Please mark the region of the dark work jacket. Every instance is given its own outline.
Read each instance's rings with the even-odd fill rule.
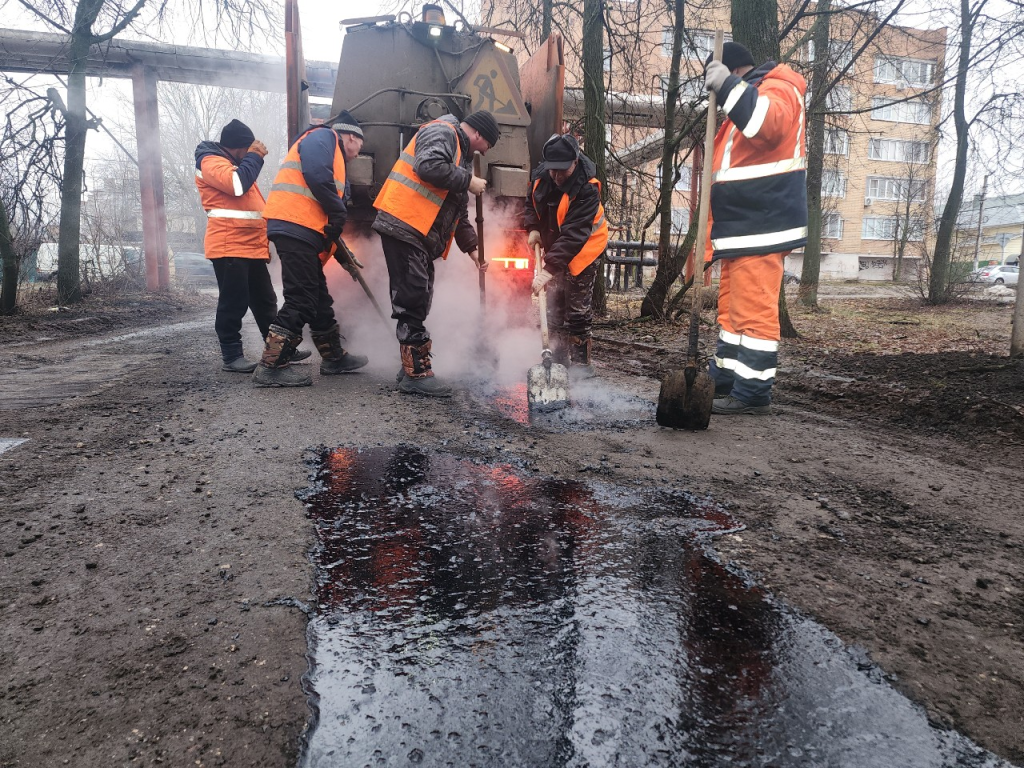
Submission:
[[[478,246],[477,236],[468,214],[469,183],[472,178],[473,156],[469,148],[469,139],[454,116],[446,115],[439,119],[454,125],[455,133],[443,126],[426,124],[417,136],[413,170],[423,181],[449,191],[431,228],[425,236],[398,218],[384,211],[378,211],[372,227],[377,232],[424,248],[433,259],[443,255],[454,230],[455,240],[461,250],[466,253],[476,250]],[[456,134],[461,148],[461,162],[456,164]]]
[[[581,155],[575,171],[562,188],[556,187],[543,161],[533,172],[530,184],[531,192],[525,203],[525,224],[527,231],[539,231],[545,252],[544,268],[553,275],[566,272],[569,264],[589,240],[600,205],[600,195],[595,185],[588,183],[596,174],[596,165],[587,156]],[[557,221],[557,210],[564,194],[569,194],[570,202],[563,224],[560,228]],[[534,181],[538,183],[534,192]]]
[[[299,148],[303,176],[311,192],[328,217],[327,229],[334,228],[340,232],[347,220],[347,202],[350,197],[349,186],[347,180],[344,198],[337,194],[333,171],[336,146],[341,152],[337,133],[328,126],[320,126],[305,137]],[[286,236],[304,241],[321,250],[325,247],[325,234],[292,222],[275,219],[267,219],[267,237]]]

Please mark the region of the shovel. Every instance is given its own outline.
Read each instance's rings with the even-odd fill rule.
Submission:
[[[567,368],[563,365],[555,363],[550,349],[546,302],[546,288],[539,293],[540,324],[542,340],[542,362],[529,368],[527,376],[527,392],[529,409],[539,411],[551,411],[560,409],[568,406],[569,377]],[[541,252],[538,244],[535,248],[535,262],[538,275],[541,262]]]
[[[717,101],[715,91],[709,91],[703,169],[699,203],[697,231],[694,249],[694,268],[692,306],[690,320],[686,365],[683,371],[672,371],[667,374],[661,386],[655,420],[659,425],[676,429],[703,430],[709,427],[715,388],[714,380],[706,370],[697,370],[701,296],[704,279],[704,247],[706,242],[708,213],[713,162]],[[724,33],[719,29],[715,34],[714,60],[721,61]]]
[[[481,370],[484,374],[492,373],[497,369],[499,361],[498,354],[494,347],[489,343],[488,324],[488,316],[486,310],[486,288],[485,273],[484,269],[478,269],[480,300],[481,321],[478,330],[478,337],[474,345],[473,352],[480,364]],[[486,264],[485,257],[484,230],[483,195],[476,195],[476,224],[478,244],[477,254],[480,266]],[[481,155],[477,152],[474,156],[474,175],[482,178]]]

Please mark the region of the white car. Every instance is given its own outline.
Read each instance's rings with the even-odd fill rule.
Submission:
[[[997,265],[984,268],[978,271],[976,281],[991,284],[1014,286],[1018,283],[1019,271],[1019,266],[1003,265]]]

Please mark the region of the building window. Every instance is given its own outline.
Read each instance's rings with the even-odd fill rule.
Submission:
[[[846,193],[846,181],[845,177],[842,173],[835,171],[825,170],[822,174],[821,192],[823,196],[835,198],[844,198]]]
[[[682,234],[688,230],[690,221],[690,213],[689,208],[683,207],[673,207],[671,210],[671,222],[672,232]]]
[[[843,220],[838,212],[823,214],[822,221],[822,232],[821,236],[824,238],[841,240],[843,236]]]
[[[852,60],[852,43],[843,41],[831,40],[829,46],[829,67],[836,70],[846,67]],[[815,48],[813,40],[808,40],[806,47],[806,63],[809,65],[814,63],[815,59]]]
[[[713,51],[714,45],[714,32],[706,31],[693,31],[687,40],[684,31],[684,52],[690,52],[691,57],[703,62],[710,56]],[[732,40],[731,34],[726,33],[724,37],[724,42],[728,42]],[[669,34],[669,46],[667,55],[671,55],[671,34]]]
[[[892,240],[895,238],[897,218],[892,217],[864,217],[862,225],[862,239],[869,240]]]
[[[897,177],[890,177],[868,176],[866,186],[866,197],[875,200],[904,201],[917,202],[924,202],[926,186],[923,179],[914,180]]]
[[[674,27],[664,27],[663,30],[662,37],[661,52],[664,57],[671,57],[674,37]]]
[[[935,62],[926,60],[880,56],[875,59],[874,70],[874,83],[894,84],[898,86],[922,87],[930,85],[934,79]]]
[[[681,79],[679,83],[679,102],[687,102],[702,101],[706,96],[703,79],[704,78]],[[659,75],[661,90],[663,97],[668,92],[669,74]]]
[[[606,46],[603,50],[603,70],[606,74],[611,71],[612,50]]]
[[[852,108],[852,94],[849,87],[839,86],[832,89],[828,94],[826,100],[826,109],[830,112],[849,112]],[[806,101],[810,100],[809,94]]]
[[[929,142],[907,140],[872,138],[869,142],[869,159],[890,162],[901,162],[924,163],[930,162],[931,148]]]
[[[676,181],[673,187],[674,191],[687,192],[691,190],[691,175],[692,171],[691,166],[683,166],[679,167],[679,177]],[[660,163],[656,172],[657,187],[660,189],[662,179]]]
[[[930,124],[932,115],[931,105],[920,99],[912,99],[905,101],[894,102],[891,98],[875,97],[872,101],[871,118],[875,120],[907,123],[922,124],[926,125]]]
[[[824,143],[824,154],[837,155],[847,156],[849,153],[849,134],[847,130],[830,128],[825,130]]]

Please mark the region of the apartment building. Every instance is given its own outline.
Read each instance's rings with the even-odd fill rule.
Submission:
[[[827,98],[821,270],[823,279],[891,279],[898,256],[904,278],[913,276],[923,251],[930,246],[940,102],[946,29],[927,30],[890,26],[877,33],[878,19],[857,11],[848,11],[833,18],[827,67],[842,76]],[[643,11],[641,1],[608,3],[604,64],[609,106],[607,210],[624,237],[656,239],[660,222],[653,216],[661,175],[663,102],[672,53],[673,28],[662,3]],[[703,63],[712,46],[714,29],[723,28],[729,41],[729,4],[687,10],[681,67],[681,126],[700,108],[703,98]],[[698,139],[683,143],[673,173],[674,195],[671,218],[674,235],[685,231],[691,216]],[[782,59],[808,77],[818,57],[809,38],[810,16],[782,43]],[[488,23],[524,27],[523,10],[514,0],[487,0],[483,14]],[[581,88],[579,28],[559,28],[557,17],[553,28],[562,30],[566,38],[567,89]],[[786,267],[799,273],[803,254],[794,253]]]

